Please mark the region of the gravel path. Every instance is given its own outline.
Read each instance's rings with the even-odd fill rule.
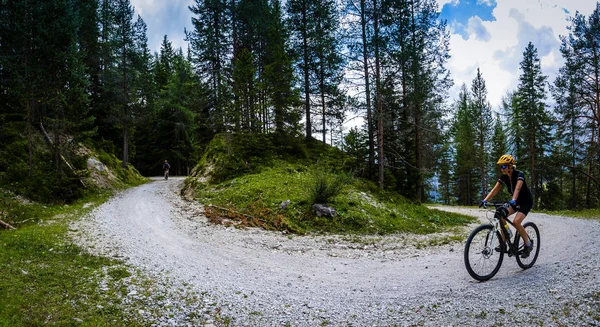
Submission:
[[[170,295],[169,288],[185,287],[187,299],[174,296],[166,299],[170,306],[157,317],[146,316],[154,325],[171,326],[192,325],[279,326],[496,326],[505,324],[559,326],[600,326],[600,226],[598,222],[531,213],[528,218],[540,227],[542,247],[537,263],[529,270],[521,271],[513,258],[506,258],[500,271],[492,280],[482,283],[474,281],[465,270],[463,260],[463,242],[429,247],[434,240],[443,240],[445,235],[414,236],[400,235],[386,237],[294,236],[254,229],[240,229],[209,224],[203,215],[201,206],[183,200],[177,195],[184,179],[171,177],[168,182],[157,178],[152,182],[120,193],[72,228],[82,232],[75,239],[94,253],[124,258],[127,264],[142,270],[145,274],[168,280],[157,292]],[[443,208],[478,216],[484,218],[482,210],[451,208]],[[202,294],[198,301],[190,302],[190,294]],[[156,306],[164,309],[164,298]],[[474,225],[465,229],[465,235],[472,229]]]

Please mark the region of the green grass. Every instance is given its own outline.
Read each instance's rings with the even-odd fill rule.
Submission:
[[[196,192],[197,199],[204,204],[228,208],[237,213],[259,218],[272,224],[268,225],[276,229],[287,229],[295,233],[319,232],[369,234],[390,234],[400,232],[424,234],[444,231],[451,227],[464,225],[472,221],[472,217],[442,211],[415,204],[394,192],[381,191],[373,183],[360,179],[353,179],[335,196],[330,199],[328,205],[336,209],[337,215],[333,218],[316,216],[311,209],[313,196],[310,189],[315,182],[315,173],[303,164],[295,164],[279,161],[270,168],[265,168],[260,172],[241,176],[215,185],[200,184]],[[290,199],[290,205],[284,210],[279,209],[280,203]]]
[[[0,230],[0,327],[55,325],[62,326],[149,326],[148,316],[156,318],[164,314],[159,307],[148,306],[149,303],[157,303],[163,293],[154,294],[158,284],[167,282],[147,277],[140,272],[125,265],[122,261],[89,254],[74,244],[68,235],[77,231],[69,230],[70,222],[88,213],[96,206],[109,199],[110,193],[97,194],[68,205],[42,205],[14,200],[6,193],[0,193],[0,212],[4,213],[0,219],[11,222],[17,230]],[[177,296],[195,303],[205,303],[191,292],[178,290],[166,284],[170,297]],[[202,321],[203,317],[189,317],[195,325]],[[127,296],[132,288],[139,291],[135,298]],[[217,321],[226,319],[215,314],[212,318]],[[143,317],[140,310],[146,311]]]
[[[84,253],[81,249],[66,240],[69,219],[91,210],[91,205],[83,209],[84,203],[80,202],[69,206],[44,206],[36,204],[25,204],[13,205],[12,212],[18,212],[14,219],[17,230],[0,231],[0,264],[3,268],[0,282],[0,326],[74,325],[95,326],[112,326],[117,325],[140,326],[134,316],[128,317],[120,306],[121,299],[117,288],[105,292],[99,291],[99,281],[103,279],[117,283],[122,278],[123,274],[106,275],[101,268],[119,265],[117,261]],[[107,196],[103,195],[89,200],[93,203],[99,203],[105,200]]]

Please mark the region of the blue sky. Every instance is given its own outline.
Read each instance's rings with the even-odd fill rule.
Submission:
[[[525,48],[530,40],[537,48],[542,64],[543,73],[548,76],[549,82],[553,82],[557,72],[563,63],[559,49],[560,43],[559,35],[567,35],[568,17],[573,16],[577,10],[588,17],[595,8],[596,0],[438,0],[442,18],[447,20],[451,31],[449,68],[455,84],[450,93],[450,99],[455,99],[461,84],[466,83],[469,88],[479,66],[488,89],[488,99],[495,110],[500,106],[502,98],[509,91],[515,90],[518,84],[519,66]],[[132,4],[148,25],[148,33],[149,45],[152,51],[158,51],[165,33],[176,48],[186,48],[188,43],[184,41],[184,28],[191,29],[191,13],[187,7],[195,4],[195,0],[130,0]]]
[[[455,83],[450,96],[455,99],[459,88],[465,82],[469,87],[476,73],[476,68],[480,68],[488,89],[488,99],[495,110],[501,105],[502,97],[517,88],[519,73],[519,64],[523,58],[523,52],[530,40],[537,49],[543,73],[548,76],[548,82],[553,82],[559,69],[564,62],[560,53],[560,35],[567,35],[568,18],[574,15],[576,11],[588,16],[595,10],[596,1],[591,0],[438,0],[441,8],[441,17],[447,20],[451,31],[451,58],[448,65]],[[548,103],[552,99],[548,97]]]

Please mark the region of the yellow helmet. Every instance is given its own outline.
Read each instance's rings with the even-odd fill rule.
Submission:
[[[505,154],[500,157],[497,163],[497,165],[514,165],[515,161],[513,157],[511,155],[507,154]]]

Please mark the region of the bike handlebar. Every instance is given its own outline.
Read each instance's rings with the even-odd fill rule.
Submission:
[[[492,202],[488,202],[490,203],[480,205],[480,207],[482,207],[485,209],[487,209],[487,205],[493,205],[495,208],[496,209],[503,207],[505,207],[508,203],[509,202],[499,201],[494,201]],[[515,204],[515,208],[520,208],[520,206],[516,206]]]

